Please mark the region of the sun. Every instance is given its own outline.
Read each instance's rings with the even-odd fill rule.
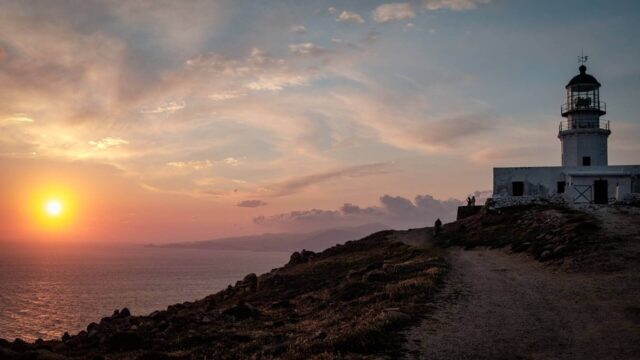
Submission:
[[[52,217],[56,217],[60,216],[63,212],[64,208],[63,204],[60,200],[54,199],[50,200],[48,200],[45,205],[45,211],[48,215]]]

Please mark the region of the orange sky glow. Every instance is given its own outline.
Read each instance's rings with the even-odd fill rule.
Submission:
[[[612,126],[609,150],[611,164],[638,163],[640,130],[637,114],[640,30],[631,12],[614,4],[594,12],[572,1],[549,4],[484,0],[418,1],[387,7],[382,1],[320,2],[191,1],[185,2],[58,2],[51,6],[21,1],[2,3],[0,23],[0,242],[66,243],[162,243],[271,232],[308,231],[378,222],[399,228],[430,225],[436,217],[450,218],[462,199],[475,191],[483,197],[492,186],[492,166],[559,165],[561,147],[556,136],[565,83],[577,72],[576,58],[583,46],[590,56],[589,70],[604,84],[601,92]],[[57,216],[47,215],[45,208],[54,199],[63,207]],[[343,10],[358,15],[340,19]]]

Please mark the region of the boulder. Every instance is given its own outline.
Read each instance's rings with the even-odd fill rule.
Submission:
[[[289,263],[286,265],[293,265],[305,263],[309,261],[314,257],[315,253],[313,251],[309,251],[304,249],[300,252],[295,252],[291,255]]]
[[[255,318],[259,317],[260,313],[258,309],[251,305],[245,302],[241,302],[236,305],[223,311],[223,314],[226,315],[231,316],[238,320],[242,320],[250,318]]]
[[[108,346],[109,350],[114,351],[129,351],[139,349],[143,343],[143,339],[137,334],[133,332],[117,332],[110,337],[108,341]]]
[[[384,271],[380,270],[373,270],[364,274],[362,278],[364,282],[376,282],[383,281],[387,279],[387,275]]]

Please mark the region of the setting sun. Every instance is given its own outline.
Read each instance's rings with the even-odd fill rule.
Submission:
[[[45,209],[46,213],[50,216],[52,216],[56,217],[62,214],[62,213],[64,209],[63,204],[58,200],[49,200],[46,204]]]

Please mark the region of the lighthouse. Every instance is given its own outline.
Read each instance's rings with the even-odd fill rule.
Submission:
[[[600,118],[606,114],[606,103],[600,101],[599,91],[601,84],[591,75],[586,72],[587,68],[584,64],[579,67],[579,74],[573,77],[566,86],[566,101],[561,107],[561,115],[567,119],[560,122],[558,137],[561,141],[562,157],[562,166],[608,166],[608,155],[607,144],[608,138],[611,133],[609,121]]]
[[[528,204],[543,199],[554,202],[570,204],[608,204],[640,201],[640,165],[608,165],[608,139],[611,132],[609,121],[602,118],[607,112],[606,104],[600,100],[600,89],[601,85],[593,75],[587,73],[586,56],[580,56],[579,74],[573,76],[566,86],[566,100],[561,106],[561,115],[564,119],[560,121],[557,135],[561,143],[561,166],[531,167],[494,167],[493,172],[493,200],[496,207]]]

